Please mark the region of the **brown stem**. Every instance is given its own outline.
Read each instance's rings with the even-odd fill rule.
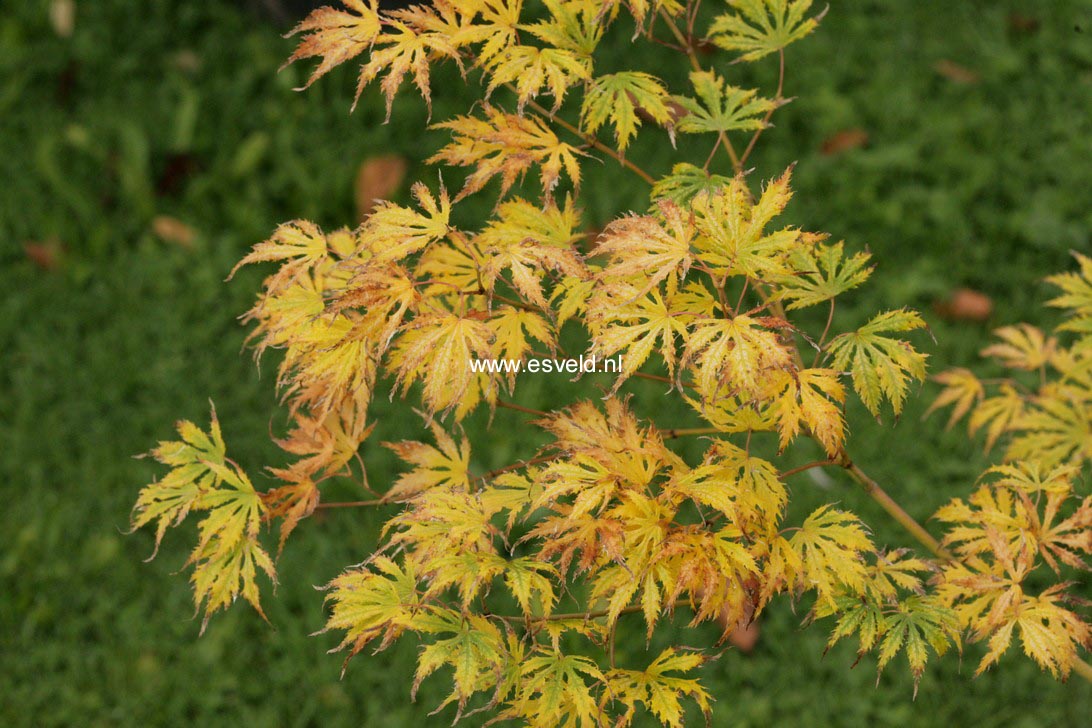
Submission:
[[[543,411],[526,407],[513,403],[501,400],[497,400],[496,405],[498,407],[521,412],[539,417],[548,417],[550,413]]]
[[[703,171],[707,173],[716,154],[722,142],[720,137],[718,136],[702,167]]]
[[[746,161],[756,145],[759,138],[768,125],[773,113],[777,106],[773,106],[767,113],[764,118],[762,126],[754,132],[750,141],[739,161],[740,169]],[[783,93],[785,70],[785,66],[784,49],[779,50],[779,74],[778,85],[774,100],[779,106],[783,100]]]
[[[694,49],[691,39],[685,36],[675,23],[671,16],[661,9],[659,14],[680,45],[684,48],[691,66],[695,72],[703,72],[703,68]],[[737,154],[731,142],[724,131],[718,131],[718,138],[721,146],[725,148],[729,155],[734,170],[738,173],[742,171],[742,160]]]
[[[692,436],[716,434],[722,431],[715,427],[698,427],[696,428],[675,428],[659,430],[660,435],[666,439],[670,439],[688,436]]]
[[[377,506],[397,503],[397,501],[381,499],[341,502],[321,502],[317,504],[316,509],[334,509],[339,508],[362,507]]]
[[[832,324],[835,308],[835,299],[831,297],[828,315],[824,329],[817,343],[817,350],[815,358],[812,365],[813,368],[817,367],[823,353],[822,348]]]
[[[738,316],[740,310],[749,287],[750,281],[750,277],[746,277],[734,310],[733,315]]]
[[[515,623],[557,621],[582,619],[587,620],[606,616],[610,613],[611,609],[600,609],[584,612],[560,613],[547,616],[526,616],[491,614],[492,617]],[[642,611],[642,607],[638,604],[622,608],[618,613],[618,615],[636,613]],[[671,610],[689,605],[689,601],[684,599],[673,602],[670,606]]]
[[[779,478],[783,480],[788,477],[811,469],[838,464],[838,460],[828,459],[815,461],[796,467],[783,471],[779,473]]]
[[[938,558],[948,562],[959,563],[959,559],[946,549],[893,499],[871,478],[845,456],[841,463],[847,471],[866,491],[877,502],[899,523]],[[1074,672],[1092,684],[1092,666],[1078,657],[1074,657],[1072,668]]]
[[[656,381],[670,384],[674,384],[674,381],[668,377],[641,372],[640,371],[631,373],[631,376],[652,381]]]
[[[637,371],[639,372],[634,372],[629,376],[633,377],[675,385],[678,385],[685,388],[696,389],[696,385],[689,382],[680,382],[667,377],[647,373]]]
[[[535,307],[520,301],[502,296],[494,293],[491,297],[495,300],[519,309],[537,313],[541,313],[541,309]]]

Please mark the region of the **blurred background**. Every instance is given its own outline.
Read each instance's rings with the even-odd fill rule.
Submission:
[[[302,522],[279,561],[280,586],[263,592],[269,626],[242,604],[214,618],[201,638],[182,564],[193,542],[187,529],[169,535],[153,563],[151,533],[126,535],[129,511],[140,487],[158,473],[150,462],[131,458],[169,436],[178,417],[207,423],[208,399],[215,400],[231,454],[257,477],[262,466],[281,462],[268,434],[285,423],[274,394],[271,359],[259,370],[242,348],[245,332],[235,318],[249,308],[265,268],[222,281],[245,250],[287,219],[308,218],[326,227],[356,224],[362,202],[378,191],[404,202],[411,180],[438,178],[423,162],[447,137],[427,131],[424,104],[412,94],[400,95],[389,125],[375,91],[350,115],[354,63],[298,94],[309,67],[278,69],[294,44],[280,36],[307,11],[304,2],[21,0],[0,9],[0,483],[0,725],[228,724],[413,726],[450,723],[453,711],[427,716],[443,696],[443,679],[427,681],[415,704],[408,697],[417,648],[407,641],[380,655],[356,657],[342,679],[336,635],[323,634],[322,584],[370,553],[382,514],[345,509]],[[972,365],[991,328],[1022,319],[1053,326],[1042,277],[1071,266],[1070,250],[1092,250],[1092,6],[1086,1],[835,2],[815,35],[789,48],[786,93],[799,98],[778,114],[755,153],[756,176],[769,177],[797,161],[791,221],[871,250],[879,266],[871,283],[839,308],[843,328],[879,309],[911,305],[924,311],[936,341],[920,340],[934,369]],[[1092,714],[1092,690],[1082,680],[1061,686],[1012,649],[994,670],[972,680],[980,646],[930,665],[915,702],[904,664],[892,665],[877,683],[872,657],[856,667],[849,643],[824,654],[825,629],[800,630],[800,615],[783,600],[768,612],[753,651],[730,650],[704,670],[719,725],[1080,725]],[[986,461],[980,445],[921,416],[937,389],[926,384],[899,421],[871,428],[862,409],[851,412],[851,446],[860,461],[920,520],[953,495],[965,495]],[[620,211],[645,208],[648,192],[607,161],[589,170],[582,199],[588,224],[600,226]],[[835,472],[829,479],[793,481],[794,509],[835,500],[861,513],[890,546],[906,545],[899,530]],[[465,111],[472,99],[451,69],[434,76],[434,121]],[[660,175],[677,159],[654,130],[644,130],[629,154]],[[376,412],[387,439],[417,434],[420,420],[378,396]],[[735,84],[772,88],[772,63],[745,69],[710,56]],[[517,430],[479,455],[484,469],[527,452]],[[367,451],[370,481],[382,489],[398,470],[388,453]],[[554,405],[541,378],[520,392],[524,405]],[[621,63],[635,63],[624,40],[609,51]],[[485,215],[493,201],[480,194],[465,204]],[[638,63],[662,68],[669,60],[642,57]]]

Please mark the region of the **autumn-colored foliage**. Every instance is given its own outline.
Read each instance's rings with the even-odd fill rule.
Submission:
[[[901,652],[916,678],[930,658],[970,640],[989,644],[979,672],[993,664],[1018,634],[1028,656],[1061,678],[1082,669],[1090,628],[1064,591],[1092,545],[1092,502],[1074,497],[1081,464],[1092,456],[1092,261],[1081,258],[1082,272],[1053,278],[1071,315],[1054,336],[1028,326],[1003,328],[987,354],[1015,371],[1012,379],[986,382],[964,369],[941,374],[943,404],[1007,450],[968,501],[957,499],[936,514],[949,533],[938,543],[854,462],[847,448],[846,401],[850,388],[876,418],[900,414],[913,385],[926,377],[926,356],[912,344],[925,321],[906,307],[882,311],[854,330],[838,325],[835,302],[871,276],[870,254],[780,221],[793,196],[791,168],[763,184],[747,175],[746,160],[784,98],[785,47],[815,30],[821,18],[806,0],[729,0],[699,29],[697,3],[678,0],[546,0],[534,10],[518,0],[447,1],[387,12],[361,0],[345,0],[343,8],[317,10],[295,29],[303,38],[291,60],[321,57],[308,86],[337,65],[362,56],[356,97],[377,79],[389,110],[407,75],[427,103],[432,65],[453,62],[485,96],[463,115],[435,123],[453,137],[430,161],[470,171],[459,191],[417,182],[409,207],[380,201],[358,228],[326,231],[307,221],[286,222],[239,263],[277,262],[248,318],[256,351],[281,350],[277,380],[295,424],[278,443],[291,462],[270,471],[280,484],[261,492],[227,456],[214,413],[209,433],[186,422],[151,454],[172,470],[140,493],[132,525],[156,524],[157,537],[192,514],[203,514],[191,560],[196,604],[208,617],[241,595],[258,608],[258,572],[275,573],[260,528],[276,525],[282,549],[294,528],[323,503],[323,483],[335,478],[362,479],[369,404],[381,378],[423,413],[422,440],[385,443],[407,466],[371,503],[397,506],[376,552],[329,583],[329,622],[350,655],[412,636],[422,644],[414,687],[440,671],[452,679],[447,703],[534,725],[627,725],[643,712],[668,725],[682,725],[687,704],[708,716],[713,699],[700,684],[700,668],[714,652],[670,645],[645,665],[616,665],[613,646],[622,628],[649,639],[664,623],[715,623],[726,632],[754,620],[774,598],[802,601],[832,628],[831,642],[852,637],[884,667]],[[621,357],[621,369],[607,391],[539,413],[518,404],[515,373],[473,371],[472,359],[523,360],[537,350],[560,354],[561,328],[580,329],[591,354]],[[786,478],[809,467],[842,467],[926,547],[923,553],[884,549],[880,528],[831,503],[795,523],[786,518]],[[523,409],[550,442],[511,466],[485,474],[471,472],[472,447],[459,425],[473,410]],[[588,236],[579,205],[582,164],[604,154],[651,184],[648,209],[620,212],[598,235]],[[609,31],[677,47],[691,84],[674,92],[649,72],[600,70],[594,51]],[[637,134],[706,135],[711,150],[702,165],[684,160],[658,178],[622,154]],[[633,392],[636,381],[687,402],[704,427],[680,428],[651,420],[658,408]],[[732,61],[761,62],[775,55],[782,80],[770,95],[731,85]],[[452,212],[471,194],[495,198],[493,217],[467,230]],[[825,459],[786,470],[776,460],[803,438],[819,443]],[[689,463],[670,446],[673,438],[706,435],[704,457]],[[707,69],[693,48],[702,36],[729,53]],[[1033,590],[1025,579],[1038,566],[1058,575],[1056,585]],[[826,325],[813,331],[792,316],[818,306]]]

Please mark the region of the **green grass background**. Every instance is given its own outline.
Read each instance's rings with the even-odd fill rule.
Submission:
[[[150,462],[130,458],[168,435],[177,417],[206,421],[209,397],[216,402],[233,456],[254,472],[280,461],[267,433],[284,422],[274,400],[271,359],[260,374],[241,349],[245,333],[235,318],[249,306],[263,271],[245,271],[228,285],[221,281],[244,250],[282,221],[302,216],[330,227],[353,222],[352,180],[361,159],[392,150],[411,160],[411,178],[437,179],[422,161],[445,137],[424,128],[424,104],[406,93],[386,126],[375,92],[350,116],[351,71],[335,73],[305,94],[293,93],[306,69],[275,71],[292,47],[275,29],[225,3],[79,1],[75,35],[63,40],[50,31],[45,1],[8,4],[0,16],[0,478],[0,725],[224,724],[413,726],[450,723],[452,712],[427,717],[443,695],[444,679],[429,680],[415,704],[408,699],[416,647],[407,641],[381,655],[357,657],[341,680],[335,635],[310,636],[323,625],[322,594],[313,589],[371,552],[380,515],[347,509],[302,523],[279,562],[280,586],[264,593],[271,626],[241,605],[215,618],[200,639],[182,566],[192,533],[172,533],[152,563],[150,534],[126,535],[128,512],[139,487],[157,472]],[[817,34],[788,51],[787,93],[798,97],[764,137],[753,161],[762,178],[798,161],[792,221],[873,250],[879,267],[873,281],[839,309],[841,326],[855,325],[879,308],[913,305],[924,310],[937,343],[921,338],[935,368],[973,364],[990,326],[1023,319],[1051,323],[1041,277],[1070,265],[1069,249],[1088,250],[1092,216],[1092,13],[1087,2],[936,2],[835,2]],[[823,658],[824,629],[800,630],[800,618],[783,601],[769,611],[754,653],[728,652],[705,669],[704,680],[716,699],[715,725],[1080,725],[1092,714],[1092,688],[1080,680],[1061,686],[1013,650],[988,675],[972,680],[980,646],[931,664],[915,702],[904,664],[893,664],[876,685],[873,658],[852,669],[853,647],[839,645]],[[859,406],[851,411],[851,447],[859,462],[922,520],[952,495],[966,494],[985,461],[977,444],[920,417],[935,389],[918,391],[901,421],[876,427]],[[848,481],[836,473],[826,490],[804,476],[793,480],[794,515],[829,500],[861,512],[884,544],[909,545],[897,528]],[[647,190],[607,161],[587,175],[583,201],[588,222],[601,224],[617,211],[645,207]],[[477,450],[475,466],[485,470],[526,452],[539,437],[510,412],[500,412],[495,437]],[[959,285],[990,294],[997,310],[988,324],[943,321],[930,306]],[[148,229],[155,214],[175,215],[200,232],[192,250],[159,241]],[[420,422],[382,398],[376,410],[381,440],[415,435]],[[673,152],[654,131],[645,131],[630,154],[658,174],[668,170]],[[466,109],[458,75],[440,73],[434,82],[436,120]],[[51,238],[67,246],[60,269],[44,272],[25,257],[22,242]],[[824,138],[854,126],[868,130],[869,146],[829,158],[819,153]],[[717,67],[741,84],[771,83],[773,62],[743,69],[718,56]],[[555,381],[526,379],[519,398],[530,406],[553,404]],[[388,453],[367,445],[372,483],[383,485],[398,471]],[[660,66],[662,57],[634,54],[623,41],[604,65]],[[955,83],[932,69],[943,58],[978,73],[978,83]],[[636,403],[656,413],[661,393],[642,389]],[[1012,11],[1038,21],[1034,32],[1012,29]],[[195,173],[172,181],[166,170],[187,158]],[[679,629],[678,640],[699,645],[709,633]],[[620,657],[646,660],[637,636]],[[470,218],[488,208],[486,201],[467,205]]]

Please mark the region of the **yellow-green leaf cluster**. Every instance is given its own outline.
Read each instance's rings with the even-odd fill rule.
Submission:
[[[711,25],[709,31],[710,40],[723,49],[740,52],[739,61],[753,61],[782,50],[787,46],[811,33],[817,25],[822,15],[805,18],[812,5],[812,0],[728,0],[733,9],[718,16]]]
[[[258,540],[264,505],[245,473],[228,459],[218,420],[213,409],[209,432],[205,432],[189,421],[178,422],[177,429],[181,440],[162,442],[149,454],[159,462],[172,468],[166,477],[143,488],[134,508],[132,526],[134,530],[155,521],[157,549],[168,527],[178,525],[192,512],[206,513],[198,523],[198,542],[185,565],[194,567],[191,579],[196,610],[204,610],[203,627],[214,612],[229,607],[240,594],[261,614],[257,573],[259,569],[275,580],[274,564]]]

